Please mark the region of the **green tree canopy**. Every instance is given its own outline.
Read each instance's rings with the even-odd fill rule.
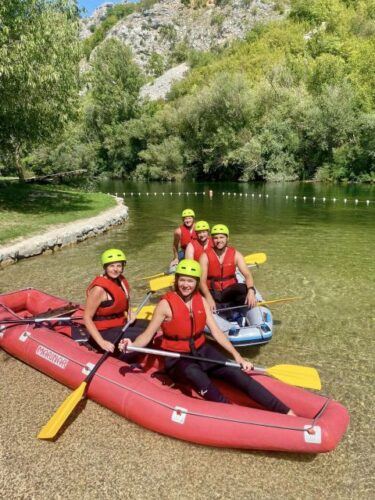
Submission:
[[[22,159],[31,149],[59,132],[72,116],[75,110],[78,97],[78,66],[79,60],[78,15],[76,2],[72,0],[3,0],[0,4],[0,149],[3,159],[7,160],[22,180],[25,175]]]

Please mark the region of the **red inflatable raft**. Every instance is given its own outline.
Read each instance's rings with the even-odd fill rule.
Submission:
[[[223,447],[308,453],[328,452],[337,446],[346,430],[349,420],[348,412],[341,404],[321,395],[288,385],[264,375],[253,375],[300,416],[294,417],[265,411],[235,390],[220,383],[220,387],[235,404],[229,405],[205,401],[187,388],[173,387],[163,372],[163,360],[153,356],[139,357],[139,364],[130,366],[114,358],[109,358],[100,368],[89,386],[88,397],[117,413],[151,430],[173,437],[200,444]],[[69,329],[46,324],[41,325],[27,324],[4,325],[0,335],[0,346],[7,352],[70,388],[77,388],[100,356],[69,336]],[[34,289],[27,289],[0,295],[0,320],[22,318],[69,306],[70,302]],[[57,408],[50,408],[52,414]]]

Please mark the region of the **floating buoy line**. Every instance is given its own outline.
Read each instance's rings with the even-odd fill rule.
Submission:
[[[123,198],[130,197],[153,197],[160,196],[164,197],[173,196],[207,196],[210,198],[217,196],[239,198],[249,198],[253,200],[265,199],[265,200],[278,198],[279,199],[308,202],[307,201],[315,203],[319,202],[323,204],[329,202],[334,203],[355,204],[353,205],[364,204],[368,206],[375,203],[375,200],[364,200],[349,198],[337,198],[309,196],[293,195],[274,196],[272,195],[260,193],[249,193],[227,192],[224,191],[215,193],[211,190],[207,191],[177,192],[131,192],[115,193],[115,197],[122,196]]]

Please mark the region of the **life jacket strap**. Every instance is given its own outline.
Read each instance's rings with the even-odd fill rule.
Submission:
[[[215,282],[219,282],[226,281],[236,278],[236,276],[235,274],[224,277],[216,277],[208,276],[207,279],[208,280]]]
[[[163,335],[166,339],[170,340],[179,341],[190,341],[191,339],[196,340],[204,336],[204,332],[202,331],[192,336],[188,336],[182,337],[166,334],[168,333],[163,333]]]

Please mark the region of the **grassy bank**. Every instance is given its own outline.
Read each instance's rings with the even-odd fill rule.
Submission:
[[[0,246],[16,238],[30,236],[45,231],[50,226],[67,223],[80,219],[94,216],[115,205],[115,199],[103,193],[84,192],[61,186],[21,185],[17,183],[7,183],[0,179]]]

